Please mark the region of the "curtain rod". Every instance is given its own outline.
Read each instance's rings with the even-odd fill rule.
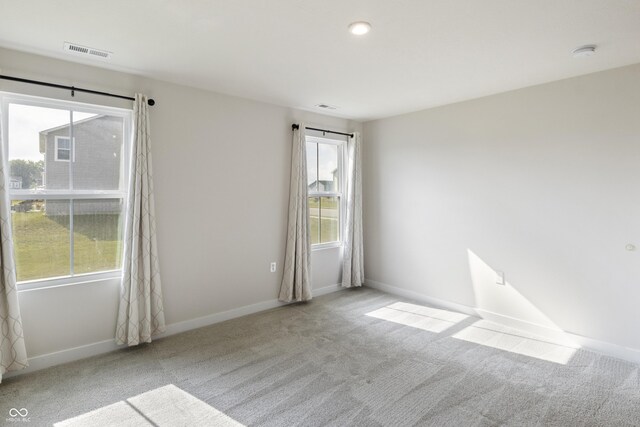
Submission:
[[[15,77],[3,75],[0,75],[0,79],[32,84],[56,88],[63,89],[71,91],[71,97],[75,96],[75,92],[81,92],[124,99],[129,100],[135,100],[135,98],[106,92],[98,91],[70,86],[63,85],[39,81]],[[154,99],[148,99],[148,105],[152,106],[156,104]]]
[[[354,134],[352,133],[346,133],[335,131],[310,127],[305,127],[305,129],[323,132],[324,133],[329,133],[341,135],[346,136],[353,138]],[[299,129],[299,124],[292,124],[292,130]]]

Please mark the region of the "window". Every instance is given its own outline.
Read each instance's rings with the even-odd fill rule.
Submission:
[[[311,242],[316,248],[338,246],[341,242],[341,229],[343,206],[343,181],[342,177],[344,141],[310,136],[306,136],[307,152],[308,190],[309,197],[308,201],[310,217]]]
[[[34,287],[56,283],[71,283],[97,278],[118,276],[122,265],[123,221],[127,187],[131,130],[131,111],[127,110],[0,93],[5,126],[3,130],[11,179],[9,193],[11,201],[11,217],[18,284],[24,287]]]
[[[69,161],[71,157],[71,146],[70,139],[67,137],[59,136],[55,136],[55,161]]]

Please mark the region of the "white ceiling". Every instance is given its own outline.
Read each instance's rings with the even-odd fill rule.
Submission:
[[[640,62],[640,0],[243,0],[0,0],[0,45],[7,47],[139,74],[186,85],[297,108],[321,111],[313,106],[322,102],[340,107],[329,114],[361,120],[379,118]],[[62,52],[64,40],[114,52],[110,62],[88,61]],[[373,25],[372,33],[358,38],[347,32],[348,23],[364,19]],[[570,53],[575,47],[592,43],[599,45],[596,56],[576,60]]]

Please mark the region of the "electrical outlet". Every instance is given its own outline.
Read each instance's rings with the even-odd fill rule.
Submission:
[[[496,284],[501,285],[505,285],[505,283],[504,272],[500,271],[496,271]]]
[[[270,272],[272,273],[276,272],[276,262],[271,262],[270,267]]]

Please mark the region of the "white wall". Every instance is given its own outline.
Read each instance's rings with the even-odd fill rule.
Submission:
[[[464,305],[507,316],[621,346],[640,349],[640,142],[640,64],[395,117],[364,123],[364,181],[366,278],[374,283],[389,285],[401,290]],[[505,272],[508,286],[496,286],[494,270]],[[624,249],[628,242],[639,246],[635,253]]]
[[[105,70],[8,50],[0,49],[0,69],[3,74],[131,95],[135,92],[142,92],[156,99],[157,103],[151,110],[153,158],[159,248],[167,324],[173,324],[277,298],[285,247],[291,146],[291,124],[302,120],[317,126],[349,131],[362,129],[359,123],[222,95],[127,74]],[[20,292],[20,300],[28,353],[32,357],[114,338],[119,283],[112,281],[99,283]],[[0,91],[4,91],[131,108],[130,102],[78,93],[74,99],[65,91],[0,80]],[[312,256],[314,289],[338,284],[340,276],[340,248],[315,252]],[[270,261],[278,261],[278,273],[269,272]]]

